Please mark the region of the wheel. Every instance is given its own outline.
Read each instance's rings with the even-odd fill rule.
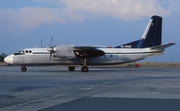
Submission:
[[[24,65],[22,68],[21,66],[21,71],[24,72],[26,72],[27,69]]]
[[[69,71],[74,71],[75,69],[75,67],[68,67]]]
[[[87,66],[83,66],[81,69],[82,72],[88,72],[89,70]]]

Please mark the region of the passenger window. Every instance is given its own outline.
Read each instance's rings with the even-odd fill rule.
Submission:
[[[31,49],[30,51],[29,49],[29,53],[32,53]]]
[[[26,50],[26,53],[28,53],[28,50]]]

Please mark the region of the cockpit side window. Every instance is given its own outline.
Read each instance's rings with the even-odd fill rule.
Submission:
[[[25,53],[28,54],[32,54],[32,50],[22,50],[24,49],[21,50],[17,53],[15,54],[20,54],[21,55]]]

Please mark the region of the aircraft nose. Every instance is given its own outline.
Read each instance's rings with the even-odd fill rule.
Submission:
[[[4,59],[5,62],[9,64],[13,64],[13,57],[14,55],[13,54],[8,56]]]

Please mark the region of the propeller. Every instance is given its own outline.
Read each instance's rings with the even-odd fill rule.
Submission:
[[[57,51],[55,46],[53,46],[53,37],[51,35],[51,43],[49,43],[49,48],[48,46],[47,51],[51,52],[50,53],[50,60],[52,56],[53,53],[55,58],[56,51]]]

